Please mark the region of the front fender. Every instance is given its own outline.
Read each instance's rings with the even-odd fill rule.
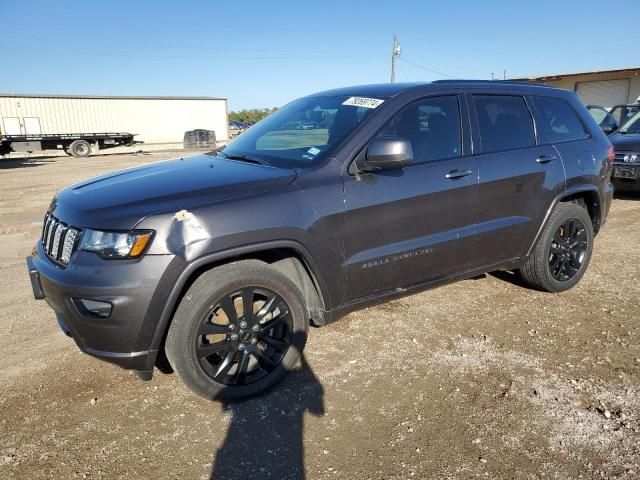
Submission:
[[[175,257],[173,264],[168,267],[166,276],[173,277],[167,280],[172,286],[168,289],[157,289],[156,294],[157,298],[152,299],[151,303],[158,302],[163,305],[162,311],[157,319],[150,342],[149,349],[155,352],[149,359],[149,370],[153,369],[155,358],[173,314],[183,291],[188,282],[198,270],[209,265],[220,264],[237,258],[278,249],[289,249],[295,251],[305,262],[323,298],[328,298],[327,285],[308,249],[298,242],[291,240],[276,240],[263,243],[240,246],[218,252],[206,254],[194,260],[186,262],[179,257]]]

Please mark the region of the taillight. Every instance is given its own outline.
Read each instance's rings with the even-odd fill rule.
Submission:
[[[610,164],[613,163],[615,156],[615,151],[613,145],[612,145],[608,148],[608,152],[607,159]]]

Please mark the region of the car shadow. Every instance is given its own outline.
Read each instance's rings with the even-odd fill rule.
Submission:
[[[322,386],[303,356],[300,369],[291,371],[272,391],[261,396],[242,401],[223,403],[223,410],[231,412],[232,417],[225,440],[216,453],[212,463],[211,480],[223,480],[240,478],[244,480],[258,478],[305,480],[304,455],[304,416],[306,412],[320,417],[325,411]]]
[[[530,289],[531,287],[524,282],[520,276],[516,272],[512,271],[495,271],[488,274],[498,279],[512,284],[519,287]]]
[[[640,191],[614,191],[614,199],[627,200],[636,200],[640,199]]]

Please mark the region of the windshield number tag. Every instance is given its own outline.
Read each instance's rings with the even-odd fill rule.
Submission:
[[[373,109],[376,108],[384,102],[384,100],[374,98],[358,97],[351,97],[341,104],[343,105],[348,105]]]

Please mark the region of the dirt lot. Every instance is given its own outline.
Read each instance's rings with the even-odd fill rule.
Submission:
[[[597,239],[591,267],[578,287],[562,295],[550,295],[521,288],[508,274],[489,275],[440,288],[350,315],[337,323],[311,332],[304,365],[268,395],[242,403],[225,405],[203,401],[182,387],[175,375],[157,374],[152,382],[140,382],[134,375],[81,354],[71,340],[58,331],[53,314],[44,302],[33,301],[23,259],[39,236],[43,214],[54,192],[67,184],[107,171],[176,155],[155,154],[146,156],[116,155],[85,159],[53,158],[32,162],[0,160],[0,479],[67,478],[241,478],[374,479],[437,478],[640,478],[640,196],[615,199],[609,222]]]

